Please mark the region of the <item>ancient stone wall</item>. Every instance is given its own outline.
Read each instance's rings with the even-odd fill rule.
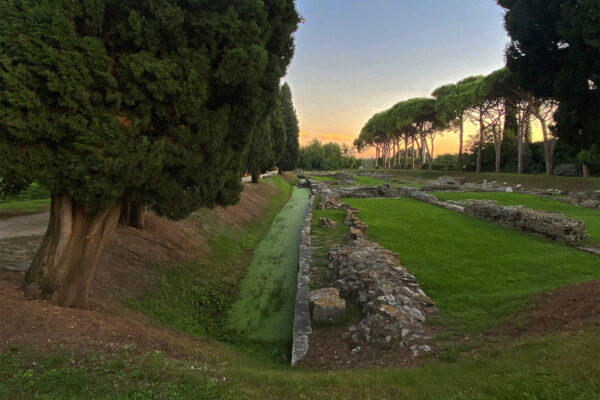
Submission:
[[[314,196],[311,195],[308,203],[301,235],[301,239],[299,247],[299,256],[297,286],[295,309],[293,328],[293,339],[291,360],[291,364],[294,365],[306,355],[309,347],[308,336],[311,332],[310,309],[310,291],[309,284],[310,280],[309,275],[312,254],[311,247],[311,233],[312,211]]]
[[[367,342],[392,343],[410,347],[415,356],[421,351],[429,351],[430,347],[422,343],[424,339],[430,339],[423,336],[423,324],[428,316],[437,311],[434,302],[421,290],[417,281],[400,263],[396,254],[366,239],[366,225],[355,216],[352,209],[348,209],[346,220],[351,225],[350,242],[333,246],[329,252],[329,269],[334,285],[344,297],[352,298],[362,307],[365,317],[355,326],[350,327],[348,335],[355,347]]]
[[[554,213],[539,211],[528,209],[522,206],[503,206],[494,201],[486,200],[468,200],[458,203],[464,206],[464,213],[481,219],[524,232],[532,233],[544,236],[554,240],[570,244],[577,244],[587,237],[586,231],[584,223],[578,220],[568,218],[561,213]]]

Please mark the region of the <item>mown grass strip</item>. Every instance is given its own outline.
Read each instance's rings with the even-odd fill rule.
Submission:
[[[421,285],[428,295],[434,299],[440,311],[440,324],[461,331],[476,331],[500,324],[523,309],[531,296],[557,287],[600,278],[600,264],[597,257],[567,246],[558,244],[546,239],[534,237],[470,217],[410,199],[347,199],[343,201],[360,210],[360,218],[368,224],[369,237],[387,248],[399,253],[400,261],[418,278]]]
[[[555,212],[561,212],[567,216],[584,222],[590,239],[595,242],[600,242],[600,211],[581,207],[547,198],[525,194],[511,193],[481,192],[437,192],[433,193],[442,201],[452,200],[481,199],[486,199],[498,201],[501,205],[522,205],[525,207],[536,210]]]

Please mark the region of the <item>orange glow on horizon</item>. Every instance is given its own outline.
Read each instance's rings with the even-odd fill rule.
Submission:
[[[308,146],[315,138],[322,143],[327,143],[332,142],[340,144],[346,144],[353,148],[353,142],[358,135],[356,134],[330,133],[304,131],[299,132],[299,142],[301,147]],[[449,131],[438,134],[434,142],[434,157],[444,154],[458,154],[458,132]],[[477,135],[477,127],[472,124],[465,124],[463,149],[466,151],[467,144]],[[371,158],[375,157],[375,148],[368,148],[359,153],[355,150],[355,156],[358,158]],[[532,125],[533,129],[533,141],[542,141],[541,127],[538,122],[534,121]],[[403,143],[400,147],[403,148]]]

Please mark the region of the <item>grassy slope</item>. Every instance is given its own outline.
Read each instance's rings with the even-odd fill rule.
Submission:
[[[212,398],[235,399],[428,399],[486,399],[509,400],[518,399],[563,400],[568,399],[595,400],[600,393],[600,365],[594,356],[600,352],[599,329],[595,328],[587,332],[557,334],[550,337],[527,339],[515,339],[510,343],[474,353],[463,353],[459,360],[453,363],[434,361],[421,368],[354,370],[331,372],[313,371],[266,363],[237,354],[209,364],[199,360],[170,360],[155,352],[140,358],[124,353],[114,355],[91,355],[81,358],[68,352],[27,359],[10,352],[0,355],[0,398],[69,399],[205,399]]]
[[[275,217],[291,196],[292,188],[279,175],[268,179],[277,185],[279,191],[269,199],[270,207],[260,219],[241,227],[235,228],[230,226],[224,227],[213,224],[210,241],[211,255],[208,259],[190,261],[174,267],[160,279],[155,290],[138,301],[132,303],[133,307],[176,329],[193,335],[209,337],[233,343],[245,343],[244,339],[232,333],[227,327],[227,312],[238,297],[241,282],[245,276],[255,248],[268,231]],[[283,345],[272,355],[279,358],[286,357],[287,344]],[[259,352],[262,346],[257,344]],[[261,184],[268,184],[263,179]]]
[[[411,273],[415,274],[426,293],[435,300],[440,311],[440,321],[461,331],[475,331],[501,323],[525,306],[525,302],[530,296],[560,286],[583,281],[600,278],[600,264],[597,257],[545,239],[534,237],[470,217],[459,214],[411,199],[383,200],[359,199],[347,199],[347,203],[361,211],[360,218],[368,224],[369,237],[387,248],[398,252],[401,261]]]
[[[556,212],[562,212],[567,216],[584,222],[591,240],[596,242],[600,242],[600,211],[581,207],[546,198],[516,193],[496,193],[484,192],[460,193],[434,193],[441,201],[452,200],[479,199],[486,199],[495,200],[504,205],[521,205],[536,210]]]

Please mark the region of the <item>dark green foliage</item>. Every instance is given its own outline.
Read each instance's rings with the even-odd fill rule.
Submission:
[[[498,0],[499,5],[507,9],[505,17],[505,26],[512,40],[506,52],[508,67],[518,76],[520,83],[538,97],[553,97],[560,102],[554,117],[557,125],[557,136],[580,148],[589,148],[592,144],[600,142],[600,40],[600,3],[596,0]]]
[[[271,128],[271,118],[270,116],[260,121],[257,128],[254,133],[250,147],[248,159],[246,165],[249,172],[254,176],[258,176],[263,172],[270,168],[274,165],[274,156]]]
[[[448,171],[453,170],[458,170],[458,155],[454,154],[445,154],[436,157],[434,161],[433,169],[438,170],[444,170]]]
[[[279,166],[282,170],[287,171],[293,170],[298,165],[299,141],[299,124],[293,104],[291,89],[287,83],[284,83],[281,88],[280,93],[280,97],[281,111],[286,133],[286,141],[285,150],[279,164]]]
[[[316,139],[309,145],[300,149],[299,154],[299,162],[298,166],[303,169],[310,170],[325,170],[348,169],[358,168],[361,164],[360,160],[357,160],[351,153],[348,146],[341,146],[336,143],[329,143],[323,144]]]
[[[293,54],[292,32],[296,29],[298,17],[293,0],[238,0],[150,1],[124,2],[115,0],[97,1],[35,1],[5,1],[0,4],[0,172],[3,187],[22,186],[24,182],[37,181],[54,195],[67,194],[86,206],[90,213],[108,207],[121,197],[139,199],[171,218],[181,218],[199,207],[232,204],[239,200],[240,178],[249,143],[262,116],[270,114],[279,89],[279,83]]]

